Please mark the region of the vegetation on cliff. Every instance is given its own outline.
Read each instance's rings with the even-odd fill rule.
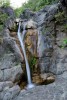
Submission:
[[[15,12],[18,17],[19,15],[19,14],[25,10],[27,7],[27,9],[31,9],[33,11],[37,11],[43,8],[44,7],[46,6],[44,5],[48,5],[54,3],[55,3],[59,0],[36,0],[32,1],[34,0],[29,0],[28,2],[23,4],[22,7],[15,9]]]

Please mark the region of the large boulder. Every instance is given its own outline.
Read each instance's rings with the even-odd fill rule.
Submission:
[[[10,16],[15,17],[14,10],[10,7],[6,7],[2,6],[1,8],[0,6],[0,12],[8,14],[8,16]]]

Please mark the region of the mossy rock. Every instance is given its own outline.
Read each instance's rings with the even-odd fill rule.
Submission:
[[[0,44],[4,43],[3,42],[3,38],[1,36],[0,38]]]
[[[63,32],[67,32],[67,24],[63,24],[61,27],[61,31]]]
[[[0,24],[5,24],[3,23],[7,20],[8,16],[6,13],[1,13],[0,11]]]
[[[3,25],[0,25],[0,33],[3,29]]]
[[[67,17],[64,12],[59,12],[55,15],[55,19],[56,21],[55,22],[59,24],[65,23],[64,22],[67,18]]]

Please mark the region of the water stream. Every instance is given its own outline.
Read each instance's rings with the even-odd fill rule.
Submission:
[[[20,28],[21,23],[19,21],[18,33],[17,31],[18,38],[20,42],[21,47],[24,55],[26,66],[27,75],[28,83],[27,88],[33,88],[34,86],[34,84],[32,83],[30,70],[29,64],[26,56],[25,46],[23,42],[24,36],[26,32],[25,27],[24,28],[22,33],[22,37],[21,35]]]

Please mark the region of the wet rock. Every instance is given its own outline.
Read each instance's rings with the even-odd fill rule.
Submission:
[[[16,18],[15,21],[17,23],[21,22],[20,21],[20,18]]]
[[[46,74],[41,74],[41,78],[43,79],[44,83],[45,84],[49,84],[54,82],[55,80],[55,75],[54,75],[51,73],[44,73]]]
[[[44,84],[42,83],[44,82],[40,76],[41,75],[35,74],[34,74],[32,78],[33,83],[37,84],[38,85]]]
[[[28,30],[25,37],[25,41],[26,47],[30,53],[34,56],[37,56],[37,41],[38,37],[37,34],[37,30],[35,29],[36,30],[29,29]]]
[[[55,81],[55,77],[51,76],[47,78],[47,84],[52,83]]]
[[[37,49],[38,57],[43,57],[43,54],[45,50],[46,46],[44,42],[44,37],[41,32],[40,30],[38,33],[38,40]]]

